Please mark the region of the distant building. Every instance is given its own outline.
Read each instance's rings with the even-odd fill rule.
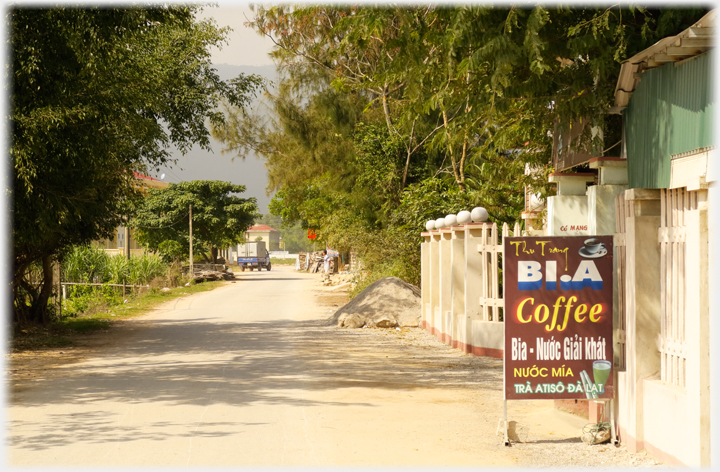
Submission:
[[[264,241],[266,244],[269,251],[278,251],[280,248],[280,232],[277,230],[267,225],[261,224],[250,227],[245,234],[245,238],[247,242],[260,241]]]
[[[92,244],[103,249],[111,255],[122,254],[128,257],[131,255],[141,255],[145,253],[146,249],[139,245],[134,237],[134,230],[123,226],[117,226],[115,236],[111,239],[103,239],[98,241],[94,241]],[[167,188],[169,184],[160,180],[135,172],[134,173],[137,182],[137,186],[142,193],[146,196],[149,189],[162,189]]]

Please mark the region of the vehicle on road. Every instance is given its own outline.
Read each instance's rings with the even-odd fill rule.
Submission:
[[[269,271],[271,270],[271,264],[269,252],[267,251],[264,240],[237,245],[237,264],[241,271],[248,269],[252,271],[255,269],[260,270],[264,268]]]

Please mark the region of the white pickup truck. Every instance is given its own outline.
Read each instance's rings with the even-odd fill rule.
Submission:
[[[269,271],[271,270],[270,256],[263,241],[258,241],[256,242],[250,242],[243,244],[239,244],[237,247],[237,264],[241,271],[245,271],[247,269],[251,270],[264,268]]]

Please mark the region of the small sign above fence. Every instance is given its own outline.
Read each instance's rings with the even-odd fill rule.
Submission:
[[[504,239],[505,399],[612,399],[614,385],[612,372],[613,350],[613,236],[575,236],[571,237],[517,237]]]

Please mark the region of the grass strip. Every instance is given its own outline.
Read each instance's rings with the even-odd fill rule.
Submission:
[[[296,262],[296,258],[272,258],[270,259],[271,265],[292,265],[294,266]]]
[[[51,348],[67,347],[73,345],[73,337],[111,328],[113,321],[131,318],[143,315],[158,305],[177,298],[212,290],[229,282],[223,281],[211,281],[188,286],[182,286],[173,288],[168,291],[153,290],[127,299],[127,303],[112,306],[103,311],[55,321],[47,325],[16,325],[13,330],[11,342],[12,352],[19,352]]]

